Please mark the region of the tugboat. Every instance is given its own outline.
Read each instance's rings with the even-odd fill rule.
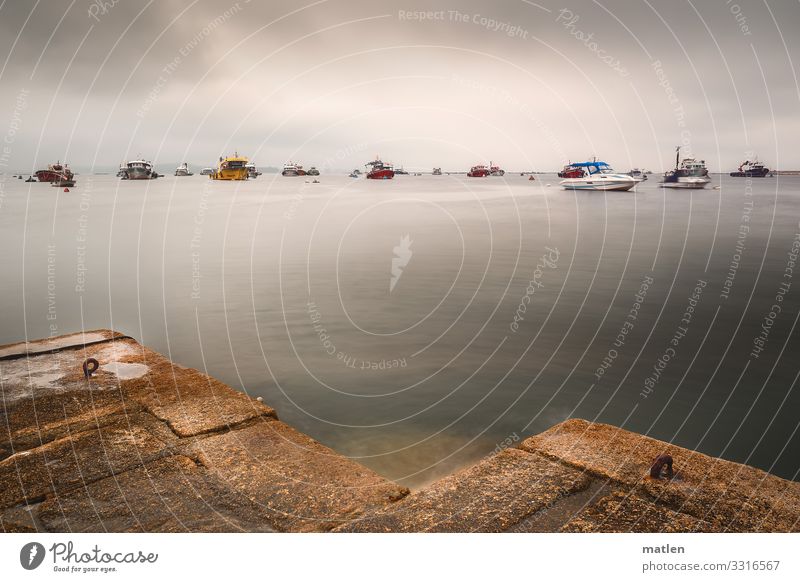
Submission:
[[[693,158],[686,158],[679,162],[680,158],[680,145],[676,149],[676,164],[674,169],[665,174],[661,186],[667,188],[698,189],[702,189],[711,181],[708,175],[708,171],[703,160],[698,161]]]
[[[441,168],[433,168],[432,175],[440,176],[442,173]]]
[[[54,164],[50,164],[46,170],[39,170],[34,173],[39,182],[53,182],[60,177],[65,170],[67,164],[61,164],[60,161]]]
[[[254,162],[247,162],[246,166],[248,173],[248,179],[255,179],[263,173],[258,171],[256,167]]]
[[[592,160],[594,161],[577,163],[570,165],[574,168],[583,170],[583,175],[579,177],[563,179],[560,183],[565,189],[580,190],[609,191],[628,191],[637,184],[635,179],[629,175],[616,173],[608,164],[602,161]]]
[[[307,172],[307,175],[312,176],[319,176],[320,172],[316,167],[312,166]]]
[[[730,173],[730,177],[765,177],[770,174],[770,170],[756,160],[752,161],[745,161],[739,166],[738,170]]]
[[[247,168],[248,158],[240,156],[235,152],[234,156],[229,156],[225,158],[220,157],[218,167],[210,176],[210,179],[216,180],[239,181],[248,179],[249,173]]]
[[[492,164],[494,163],[490,161],[489,175],[502,177],[505,173],[505,171],[498,166]]]
[[[468,177],[485,177],[490,174],[490,170],[484,165],[476,165],[471,168],[467,174]]]
[[[51,182],[51,185],[55,187],[75,187],[74,173],[64,164],[62,171],[58,173],[55,177]]]
[[[289,162],[284,165],[282,172],[282,176],[302,176],[306,175],[306,171],[304,170],[302,165],[296,164],[292,162]]]
[[[585,173],[584,168],[575,166],[570,162],[560,171],[558,173],[558,177],[563,178],[579,178],[583,177]]]
[[[178,167],[175,172],[175,176],[179,176],[183,177],[187,176],[191,176],[194,174],[189,171],[188,164],[185,162],[178,166]]]
[[[125,175],[122,179],[137,180],[147,180],[155,178],[159,176],[153,171],[152,162],[141,160],[133,160],[126,163]]]
[[[368,179],[393,179],[395,172],[392,165],[383,163],[380,159],[376,158],[376,160],[364,164],[369,167],[366,177]]]

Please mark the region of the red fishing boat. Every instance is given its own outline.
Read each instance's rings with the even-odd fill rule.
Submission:
[[[467,174],[468,177],[485,177],[490,174],[490,170],[484,165],[477,165],[473,166]]]
[[[584,168],[576,166],[569,163],[558,173],[558,177],[563,178],[582,178],[584,175]]]
[[[48,165],[48,168],[44,170],[37,170],[34,175],[41,182],[54,182],[62,178],[65,173],[73,174],[64,163],[63,165],[59,162]]]
[[[369,168],[366,178],[369,179],[392,179],[395,174],[392,164],[384,164],[381,160],[377,159],[366,164]]]

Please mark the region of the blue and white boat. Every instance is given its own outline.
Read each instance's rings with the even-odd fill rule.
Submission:
[[[637,180],[629,175],[615,172],[606,162],[594,160],[589,162],[570,163],[571,167],[583,171],[583,176],[564,179],[560,183],[565,189],[574,190],[615,191],[628,191],[636,185]]]

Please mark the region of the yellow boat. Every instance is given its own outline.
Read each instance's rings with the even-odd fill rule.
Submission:
[[[210,174],[210,178],[214,180],[248,180],[248,167],[247,169],[248,158],[239,155],[235,152],[234,156],[230,156],[225,158],[220,158],[218,167],[214,172]]]

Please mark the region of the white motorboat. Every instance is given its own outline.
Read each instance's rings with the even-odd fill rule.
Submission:
[[[245,166],[248,171],[248,179],[255,179],[263,173],[260,171],[258,171],[254,162],[248,162]]]
[[[595,160],[590,162],[570,163],[571,168],[583,171],[583,176],[567,178],[561,181],[560,185],[566,189],[575,190],[616,191],[628,191],[636,185],[637,180],[629,175],[615,172],[607,163]]]
[[[188,164],[185,162],[178,166],[175,172],[175,176],[185,177],[186,176],[192,176],[193,174],[189,171]]]

